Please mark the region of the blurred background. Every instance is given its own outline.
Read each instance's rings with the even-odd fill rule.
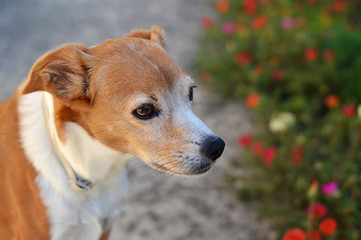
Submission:
[[[198,83],[195,98],[194,112],[213,130],[227,142],[225,153],[210,173],[199,179],[180,179],[154,171],[138,160],[131,161],[129,174],[131,187],[122,214],[112,229],[111,239],[186,240],[213,240],[316,239],[361,239],[361,178],[360,171],[361,143],[360,139],[361,97],[361,3],[357,0],[218,0],[106,0],[100,1],[78,0],[46,1],[36,0],[1,0],[0,8],[0,101],[10,97],[17,87],[26,77],[32,65],[42,54],[65,43],[79,43],[92,46],[111,38],[120,38],[134,29],[148,29],[155,24],[164,28],[168,36],[168,52]]]

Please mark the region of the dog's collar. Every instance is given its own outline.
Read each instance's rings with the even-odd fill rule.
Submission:
[[[68,182],[73,190],[77,191],[78,192],[83,192],[90,191],[94,185],[95,184],[91,181],[80,176],[72,167],[69,162],[66,158],[61,152],[57,142],[55,141],[57,132],[52,133],[50,130],[49,123],[49,115],[50,115],[45,95],[44,93],[42,96],[42,110],[44,122],[49,140],[56,155],[59,161],[59,162],[63,167],[68,177]]]

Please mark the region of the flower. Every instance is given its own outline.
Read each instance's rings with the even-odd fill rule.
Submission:
[[[211,79],[211,74],[208,72],[206,71],[202,73],[200,77],[200,79],[204,82],[209,82]]]
[[[230,3],[226,0],[219,0],[216,4],[216,10],[220,13],[225,13],[229,11],[230,7]]]
[[[246,14],[252,15],[256,13],[257,12],[258,4],[257,0],[244,0],[244,9]]]
[[[305,231],[304,234],[305,240],[321,240],[321,238],[320,233],[316,230],[308,230],[310,231]]]
[[[214,22],[212,18],[205,16],[203,17],[202,17],[200,21],[200,25],[205,29],[207,29],[211,28],[214,24]]]
[[[346,7],[346,1],[342,0],[336,0],[332,3],[331,7],[334,12],[341,12],[345,11]]]
[[[283,80],[284,76],[284,74],[282,70],[280,69],[276,69],[272,72],[271,76],[274,81],[279,81]]]
[[[260,96],[256,93],[252,93],[248,95],[245,101],[245,106],[250,109],[253,109],[257,107],[260,103]]]
[[[280,25],[282,29],[286,30],[290,29],[294,27],[294,20],[292,18],[288,17],[285,18],[284,17],[281,21],[281,24]]]
[[[316,60],[318,56],[318,52],[317,49],[313,48],[309,48],[305,51],[304,55],[307,61],[312,62]]]
[[[223,24],[222,27],[222,31],[225,35],[229,35],[229,34],[233,33],[234,30],[233,23],[229,22],[227,22]]]
[[[319,229],[323,234],[327,236],[331,236],[335,231],[337,227],[337,222],[332,218],[327,218],[323,220],[322,220],[319,225]]]
[[[245,148],[250,146],[251,143],[253,138],[252,139],[252,135],[246,134],[248,135],[244,135],[239,138],[238,142],[240,146],[245,147]]]
[[[356,113],[356,109],[354,105],[352,104],[348,104],[350,105],[344,105],[342,108],[342,114],[346,117],[351,117],[355,115]]]
[[[292,164],[294,165],[298,165],[303,160],[304,156],[304,152],[305,150],[303,145],[299,145],[297,146],[293,149],[292,156]]]
[[[264,27],[268,24],[268,18],[265,14],[261,15],[254,19],[251,23],[251,28],[255,29],[253,30],[258,30]]]
[[[317,180],[313,179],[311,182],[311,184],[307,194],[309,198],[313,199],[317,194],[318,190],[318,184]]]
[[[294,124],[296,120],[293,114],[288,112],[282,112],[272,117],[269,124],[269,127],[272,132],[283,132],[285,131]]]
[[[252,147],[252,151],[254,155],[261,156],[263,153],[263,143],[261,141],[256,141],[253,145]]]
[[[339,104],[339,97],[337,95],[331,94],[332,95],[327,96],[324,101],[324,104],[330,109],[336,108]]]
[[[265,166],[269,168],[272,166],[273,162],[277,152],[277,148],[273,146],[268,148],[264,151],[263,157],[263,161]]]
[[[312,205],[307,209],[307,212],[311,217],[312,218],[320,219],[324,217],[326,215],[327,211],[327,210],[326,206],[320,203],[316,203]]]
[[[282,240],[305,240],[304,235],[302,230],[298,228],[294,228],[296,229],[291,229],[286,232],[283,237]]]
[[[335,55],[333,51],[329,49],[328,49],[324,51],[323,56],[324,60],[329,61],[333,60],[335,57]]]
[[[336,181],[332,181],[322,185],[321,190],[325,195],[329,196],[333,194],[338,191],[338,183]]]
[[[314,4],[318,1],[316,0],[308,0],[306,1],[310,4]]]
[[[253,60],[252,55],[246,52],[238,52],[235,56],[237,63],[241,64],[242,65],[250,64],[252,61]]]

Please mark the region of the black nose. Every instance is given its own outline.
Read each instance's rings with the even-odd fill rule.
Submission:
[[[202,154],[207,158],[213,161],[214,161],[219,158],[222,154],[225,147],[225,142],[220,138],[216,136],[212,136],[208,137],[203,141],[201,149]]]

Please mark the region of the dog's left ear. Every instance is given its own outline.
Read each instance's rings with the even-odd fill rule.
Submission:
[[[64,101],[64,103],[69,104],[74,101],[79,100],[83,100],[88,101],[89,94],[88,90],[89,82],[89,65],[91,61],[91,56],[86,53],[86,47],[82,45],[69,44],[63,46],[56,50],[50,52],[41,57],[34,65],[31,70],[27,81],[22,89],[22,94],[25,94],[37,91],[47,91]]]
[[[159,44],[164,48],[166,47],[167,37],[166,33],[165,32],[161,27],[154,25],[151,29],[150,31],[146,30],[136,30],[132,31],[129,35],[125,36],[128,37],[141,38],[146,39]]]

